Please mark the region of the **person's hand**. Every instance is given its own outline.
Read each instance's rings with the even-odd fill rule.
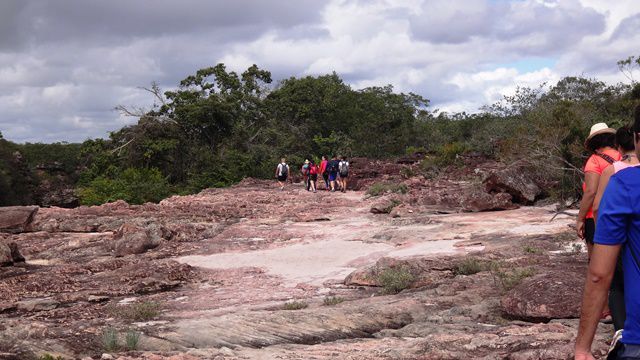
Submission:
[[[582,351],[576,350],[575,353],[574,359],[577,360],[595,360],[595,358],[590,352],[586,351]]]
[[[585,227],[585,223],[584,219],[578,219],[576,223],[576,231],[579,238],[584,239],[585,237],[584,231]]]

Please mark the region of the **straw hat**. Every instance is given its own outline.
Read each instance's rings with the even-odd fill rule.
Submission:
[[[609,126],[605,123],[595,123],[591,128],[589,136],[586,139],[584,144],[586,148],[587,146],[589,141],[594,137],[600,134],[608,133],[615,134],[617,130],[607,127]]]
[[[307,164],[309,164],[309,160],[307,158],[304,163]]]

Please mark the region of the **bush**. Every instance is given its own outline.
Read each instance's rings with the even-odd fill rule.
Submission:
[[[118,335],[117,331],[113,328],[107,328],[103,330],[102,339],[103,349],[107,352],[114,352],[119,350]]]
[[[409,288],[415,279],[411,272],[407,268],[403,267],[397,267],[393,268],[388,268],[382,271],[378,276],[378,283],[382,286],[384,294],[396,294],[405,289]]]
[[[37,359],[40,360],[63,360],[65,359],[61,356],[54,356],[50,354],[47,353],[42,355]]]
[[[456,264],[453,270],[454,275],[470,275],[478,273],[482,271],[485,271],[489,269],[489,265],[487,262],[480,260],[476,258],[467,258],[462,261]]]
[[[334,296],[332,297],[325,297],[323,301],[324,305],[329,306],[331,306],[336,305],[345,301],[345,299],[341,297]]]
[[[130,330],[126,333],[125,340],[125,345],[126,349],[130,351],[135,350],[139,347],[138,346],[140,335],[137,331]]]
[[[490,269],[495,282],[504,292],[512,289],[521,283],[524,279],[535,275],[535,269],[531,268],[518,268],[510,266],[500,262],[493,262]]]
[[[128,168],[112,177],[101,176],[94,179],[85,187],[78,189],[82,205],[97,205],[118,200],[123,200],[131,204],[142,204],[146,202],[158,202],[171,194],[170,185],[157,168],[147,169]]]
[[[306,302],[300,301],[293,301],[289,302],[286,302],[283,307],[284,310],[298,310],[303,309],[308,307],[308,305]]]
[[[154,319],[159,316],[160,312],[160,306],[158,303],[150,301],[146,301],[139,303],[134,303],[129,305],[121,306],[117,306],[114,310],[115,315],[122,318],[132,321],[138,322],[149,321]]]
[[[370,186],[366,193],[371,196],[378,196],[382,195],[386,193],[396,193],[405,194],[408,192],[408,188],[406,184],[402,183],[398,184],[382,183],[375,183]]]
[[[538,248],[529,246],[525,246],[523,250],[525,253],[534,254],[539,254],[543,252],[544,251]]]

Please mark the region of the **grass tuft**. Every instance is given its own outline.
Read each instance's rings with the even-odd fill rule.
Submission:
[[[395,267],[393,268],[388,268],[384,270],[379,274],[377,279],[385,294],[396,294],[405,289],[409,288],[415,280],[414,276],[407,268],[403,267]]]
[[[115,352],[119,350],[118,336],[118,332],[113,328],[107,328],[103,330],[102,339],[103,349],[107,352]]]
[[[128,330],[126,334],[125,339],[125,346],[128,351],[137,350],[140,336],[140,333],[137,332],[132,330]]]
[[[306,302],[302,301],[289,301],[291,302],[287,302],[283,305],[283,309],[286,310],[298,310],[303,309],[308,307],[308,305]]]
[[[331,296],[333,297],[325,297],[323,301],[324,305],[329,306],[331,306],[336,305],[345,301],[345,299],[341,297],[335,296]]]
[[[407,185],[402,183],[398,184],[382,183],[375,183],[370,186],[366,193],[371,196],[378,196],[382,195],[386,193],[396,193],[405,194],[409,191]]]

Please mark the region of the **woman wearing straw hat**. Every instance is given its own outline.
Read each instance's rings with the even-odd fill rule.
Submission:
[[[578,236],[586,241],[589,258],[593,247],[593,241],[595,230],[595,223],[592,208],[597,191],[600,178],[605,168],[609,167],[612,163],[621,159],[620,153],[614,148],[615,140],[615,130],[609,127],[604,123],[597,123],[591,127],[590,133],[585,142],[585,148],[589,150],[592,154],[588,159],[584,166],[585,180],[583,184],[584,194],[580,204],[580,208],[577,220],[577,232]]]

